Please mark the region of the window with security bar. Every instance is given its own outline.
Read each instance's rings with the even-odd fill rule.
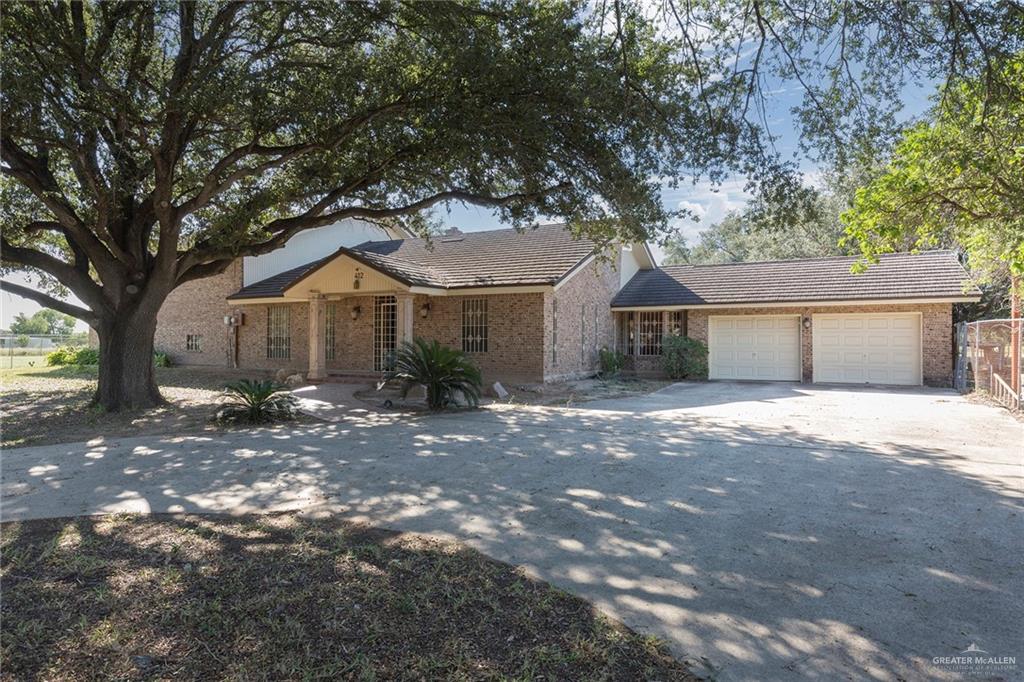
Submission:
[[[268,309],[267,326],[267,359],[290,359],[290,309],[285,306],[273,306]]]
[[[374,296],[374,370],[382,372],[393,369],[394,363],[394,354],[396,347],[397,303],[395,295]]]
[[[470,353],[477,353],[488,352],[488,325],[487,298],[469,298],[462,301],[462,351]]]
[[[186,352],[202,352],[202,336],[195,334],[188,334],[186,337]]]
[[[325,360],[335,360],[335,349],[336,337],[335,328],[337,304],[333,303],[329,303],[325,305],[324,326],[324,336]]]
[[[687,334],[687,328],[686,311],[680,310],[669,312],[669,333],[673,335],[682,336]]]
[[[660,355],[662,350],[663,325],[661,312],[645,312],[638,312],[638,330],[639,334],[637,355],[648,356]]]
[[[634,355],[635,349],[635,312],[626,312],[619,315],[618,340],[618,350],[628,357]]]

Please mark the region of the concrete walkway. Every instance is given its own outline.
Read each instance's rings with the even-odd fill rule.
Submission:
[[[231,512],[301,509],[402,529],[453,536],[591,600],[633,627],[666,638],[676,652],[724,680],[952,678],[948,670],[931,666],[932,657],[955,655],[973,642],[992,655],[1024,657],[1020,623],[1024,622],[1024,428],[1002,410],[970,403],[951,392],[926,390],[816,389],[786,384],[679,384],[647,398],[590,403],[583,409],[494,407],[474,413],[399,418],[380,413],[350,414],[333,424],[202,437],[138,438],[11,450],[3,453],[2,513],[5,520],[111,512]]]

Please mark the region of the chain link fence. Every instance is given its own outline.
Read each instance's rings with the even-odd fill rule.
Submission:
[[[15,334],[3,332],[0,336],[0,369],[10,369],[30,367],[40,367],[45,365],[45,356],[60,347],[66,346],[79,347],[87,345],[88,337],[86,333],[75,333],[68,335],[35,335]]]
[[[1024,319],[998,319],[961,323],[957,325],[957,356],[954,380],[955,387],[961,392],[979,391],[984,393],[1011,410],[1020,410],[1022,405],[1021,397],[1022,375],[1024,371],[1021,337],[1024,330]]]

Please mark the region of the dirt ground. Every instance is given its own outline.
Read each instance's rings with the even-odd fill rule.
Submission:
[[[157,368],[157,381],[167,404],[159,408],[110,414],[89,406],[96,386],[96,367],[30,367],[0,370],[0,402],[2,406],[2,424],[0,428],[0,446],[5,448],[89,440],[98,436],[117,437],[147,434],[156,435],[181,431],[190,432],[217,431],[226,428],[209,421],[220,401],[222,388],[227,382],[252,376],[252,372],[237,373],[197,368]]]
[[[9,523],[2,526],[3,652],[4,679],[80,680],[85,679],[410,679],[696,680],[655,637],[642,636],[597,611],[593,605],[460,544],[435,538],[289,514],[240,517],[184,515],[122,515]]]

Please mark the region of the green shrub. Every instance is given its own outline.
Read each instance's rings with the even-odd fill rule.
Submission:
[[[46,355],[45,362],[47,366],[61,366],[74,364],[74,358],[76,349],[69,347],[60,347]]]
[[[616,350],[610,350],[606,347],[602,347],[599,352],[599,357],[600,375],[604,378],[612,378],[617,376],[623,369],[625,362],[625,358],[624,354]]]
[[[662,345],[662,360],[663,368],[670,379],[703,379],[707,377],[708,367],[708,350],[705,344],[700,341],[681,335],[670,335],[663,338]]]
[[[294,418],[297,405],[297,401],[289,391],[288,387],[271,380],[251,380],[245,379],[226,385],[225,390],[225,402],[219,409],[216,417],[218,421],[238,423],[257,424],[289,420]]]
[[[69,364],[81,365],[79,366],[90,365],[98,365],[99,361],[98,349],[87,347],[81,347],[73,350],[73,361]]]
[[[388,380],[397,379],[402,383],[402,396],[406,396],[411,388],[421,384],[426,390],[428,407],[434,411],[455,405],[460,394],[471,407],[479,404],[482,380],[479,369],[463,352],[440,344],[436,340],[428,341],[418,337],[411,342],[403,342],[394,355],[394,369],[386,375]]]
[[[71,365],[86,366],[99,364],[99,357],[98,350],[87,346],[75,347],[66,346],[57,349],[47,354],[45,360],[47,366],[62,366]],[[154,354],[154,366],[159,367],[168,367],[172,366],[170,358],[167,354],[157,350]]]

